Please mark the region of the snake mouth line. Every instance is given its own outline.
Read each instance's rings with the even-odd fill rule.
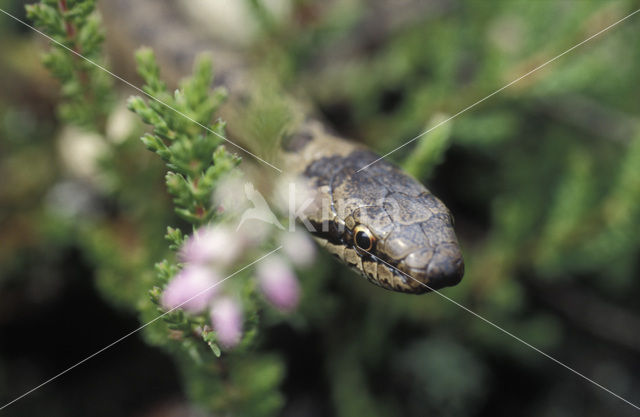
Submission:
[[[417,294],[425,293],[458,284],[462,279],[464,272],[464,263],[460,251],[436,251],[433,257],[422,267],[410,267],[404,264],[405,258],[397,260],[381,253],[366,251],[356,246],[352,241],[353,232],[336,221],[325,221],[321,223],[310,222],[315,230],[311,234],[324,246],[331,247],[330,253],[373,283],[386,289]],[[355,254],[357,258],[346,255]],[[376,264],[374,269],[370,264]],[[407,279],[408,274],[413,279]]]

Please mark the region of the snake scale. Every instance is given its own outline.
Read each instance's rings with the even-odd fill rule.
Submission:
[[[457,284],[463,276],[464,266],[460,248],[454,230],[452,217],[446,206],[420,183],[392,164],[360,145],[340,137],[313,115],[306,115],[283,141],[282,158],[285,173],[294,175],[311,192],[309,201],[303,206],[301,219],[322,247],[380,287],[394,291],[418,294]],[[168,73],[182,74],[198,52],[209,51],[213,52],[218,83],[228,88],[231,101],[237,104],[246,101],[244,95],[249,94],[246,65],[239,54],[197,33],[180,14],[173,2],[165,0],[140,0],[133,2],[122,0],[111,0],[100,5],[109,31],[106,38],[120,49],[130,51],[139,44],[151,45],[164,62],[173,63]]]

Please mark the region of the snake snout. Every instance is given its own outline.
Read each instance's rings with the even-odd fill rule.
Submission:
[[[408,256],[400,263],[399,268],[409,279],[405,280],[410,286],[412,290],[411,292],[422,293],[440,289],[444,287],[453,286],[460,282],[464,273],[464,264],[461,252],[457,243],[453,242],[442,242],[434,247],[429,247],[412,253]]]
[[[427,267],[426,274],[428,284],[431,289],[437,289],[455,285],[461,281],[464,273],[464,264],[461,252],[458,246],[454,244],[442,244],[437,249]]]

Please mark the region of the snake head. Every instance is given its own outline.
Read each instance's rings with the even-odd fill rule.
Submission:
[[[403,292],[422,293],[457,284],[462,278],[464,271],[464,264],[461,252],[454,230],[452,217],[445,205],[431,193],[426,191],[417,196],[410,196],[401,192],[392,193],[376,204],[354,208],[351,214],[346,220],[347,227],[353,224],[353,245],[366,259],[362,261],[377,263],[375,276],[369,278],[377,284],[386,288]]]
[[[389,290],[411,293],[423,293],[457,284],[463,278],[464,266],[461,252],[454,230],[452,217],[446,206],[420,183],[397,168],[368,151],[356,150],[344,156],[335,156],[318,158],[308,165],[304,173],[315,196],[305,215],[314,226],[316,240],[331,253],[365,276],[371,282]]]

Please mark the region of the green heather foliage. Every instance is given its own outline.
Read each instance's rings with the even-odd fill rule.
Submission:
[[[223,220],[212,200],[212,194],[219,181],[240,163],[240,158],[229,153],[221,144],[225,135],[223,122],[218,120],[211,124],[214,113],[224,98],[223,90],[209,91],[213,76],[210,57],[202,56],[196,64],[193,77],[182,82],[180,87],[172,96],[160,78],[160,70],[151,49],[141,49],[136,55],[138,70],[145,83],[143,90],[151,97],[147,102],[139,97],[129,98],[128,107],[153,127],[153,134],[146,133],[140,138],[146,147],[162,158],[170,170],[166,176],[166,186],[173,199],[176,214],[193,226],[193,230]],[[184,374],[185,386],[192,399],[211,411],[232,411],[240,415],[269,415],[281,406],[282,400],[276,388],[282,378],[282,366],[277,358],[266,355],[243,353],[255,338],[260,302],[256,299],[254,285],[246,273],[233,283],[241,287],[244,308],[247,318],[242,342],[237,352],[231,352],[223,356],[214,331],[209,326],[208,312],[197,315],[184,314],[182,310],[174,310],[163,316],[163,323],[154,324],[146,330],[148,340],[169,350],[176,358]],[[153,305],[158,307],[143,311],[143,317],[150,320],[164,311],[159,305],[162,289],[182,266],[175,261],[166,259],[156,264],[158,279],[150,292]],[[166,238],[175,252],[183,243],[185,236],[179,228],[168,227]]]
[[[430,122],[425,128],[429,133],[419,137],[417,136],[411,139],[419,140],[414,151],[402,164],[404,169],[413,176],[418,178],[422,178],[426,180],[430,178],[436,166],[442,162],[445,153],[450,145],[451,125],[446,124],[450,116],[439,114],[432,118]]]
[[[630,400],[639,403],[640,243],[640,34],[637,15],[388,156],[429,186],[452,210],[465,256],[466,273],[462,283],[442,293]],[[0,139],[0,176],[7,185],[0,194],[0,303],[8,321],[50,313],[45,300],[29,298],[35,287],[56,296],[56,288],[75,288],[89,281],[112,308],[146,324],[163,312],[157,305],[163,287],[182,267],[175,252],[195,227],[226,220],[211,205],[210,194],[223,176],[244,169],[249,159],[241,162],[224,147],[225,123],[214,118],[226,94],[212,88],[211,58],[197,60],[193,73],[173,94],[162,80],[152,50],[142,49],[135,56],[145,92],[174,108],[147,97],[129,98],[128,107],[136,113],[125,138],[111,141],[106,127],[118,109],[116,92],[121,86],[101,70],[53,43],[43,59],[56,84],[42,74],[33,53],[39,45],[14,27],[0,27],[1,45],[11,45],[0,64]],[[634,410],[435,294],[414,297],[373,287],[325,254],[307,271],[298,271],[303,292],[298,311],[288,316],[263,305],[250,269],[229,280],[230,288],[242,297],[245,319],[243,340],[233,351],[219,348],[214,331],[202,330],[207,317],[176,311],[144,328],[141,335],[146,343],[170,355],[188,400],[215,415],[266,416],[315,410],[316,415],[358,416],[631,415]],[[406,2],[418,8],[397,27],[367,1],[292,1],[291,14],[279,19],[262,0],[246,0],[260,30],[250,51],[261,73],[275,79],[289,91],[303,92],[336,130],[385,154],[638,8],[637,1],[624,0]],[[44,1],[27,7],[28,18],[44,33],[102,65],[108,62],[101,48],[103,33],[93,0]],[[264,136],[274,145],[292,120],[287,99],[273,99],[279,90],[266,85],[228,127],[253,147]],[[98,132],[108,150],[98,158],[99,175],[85,179],[68,173],[58,155],[58,138],[70,124]],[[4,403],[40,383],[49,374],[84,356],[71,356],[37,371],[25,372],[4,349],[0,353],[0,391]],[[78,310],[72,318],[54,318],[56,337],[39,336],[44,326],[29,328],[46,351],[62,333],[84,354],[106,344],[103,339],[82,345],[90,332],[102,333],[102,323]],[[123,403],[136,401],[117,394],[117,384],[129,392],[139,392],[122,372],[90,368],[83,364],[92,381],[108,381],[92,392],[70,385],[94,404],[108,404],[109,415],[125,415]],[[68,389],[51,384],[6,415],[73,414]],[[77,193],[92,202],[68,214],[52,196],[52,189],[70,183],[84,187]],[[85,333],[67,337],[61,320],[81,322]],[[119,362],[130,364],[125,342],[112,349]],[[69,270],[69,253],[82,260],[84,270]],[[270,250],[266,246],[247,255],[247,264]],[[27,101],[18,91],[43,91]],[[9,335],[2,342],[19,343],[22,338]],[[373,16],[376,31],[365,23]]]
[[[223,91],[219,89],[209,95],[209,87],[212,81],[211,59],[202,57],[196,65],[193,79],[185,80],[173,96],[169,93],[166,86],[159,78],[159,69],[151,50],[144,49],[137,52],[138,69],[145,82],[144,91],[153,98],[147,103],[140,97],[132,97],[128,104],[129,108],[140,116],[144,122],[153,126],[153,134],[144,134],[141,139],[148,149],[156,153],[164,160],[171,171],[167,172],[166,181],[168,191],[173,195],[176,213],[196,227],[210,223],[216,215],[216,208],[212,206],[211,198],[216,182],[240,162],[238,158],[230,154],[220,145],[224,137],[224,123],[219,120],[209,127],[214,112],[224,97]]]
[[[59,106],[59,112],[62,120],[94,129],[102,129],[113,102],[113,78],[91,62],[100,65],[105,65],[102,53],[103,33],[100,27],[100,21],[95,12],[95,1],[79,0],[60,1],[56,0],[47,0],[37,4],[26,6],[27,16],[40,30],[55,40],[50,51],[44,55],[43,63],[61,83],[60,89],[63,100]],[[82,56],[71,53],[70,50]]]
[[[169,170],[165,177],[166,189],[173,198],[175,214],[193,227],[168,227],[165,237],[172,252],[180,247],[185,237],[198,227],[223,220],[213,205],[211,197],[217,183],[240,163],[240,159],[223,147],[224,121],[213,121],[214,112],[226,96],[222,89],[210,90],[213,77],[211,59],[203,55],[195,65],[194,76],[180,83],[180,88],[171,94],[160,77],[160,72],[151,49],[141,49],[136,55],[138,70],[145,83],[143,90],[152,98],[130,97],[128,107],[153,128],[152,133],[143,133],[141,139],[145,146],[162,158]],[[259,310],[264,302],[256,297],[255,285],[247,272],[238,276],[234,284],[242,294],[245,319],[243,340],[234,352],[223,354],[216,341],[215,332],[208,327],[208,314],[191,315],[175,310],[144,328],[144,337],[150,343],[161,347],[173,355],[183,375],[185,389],[193,401],[212,411],[232,411],[238,415],[270,415],[282,406],[282,398],[277,389],[283,374],[281,360],[275,355],[245,352],[255,339]],[[78,223],[76,232],[79,244],[85,248],[87,257],[95,264],[98,286],[107,298],[116,305],[137,311],[143,324],[150,322],[165,312],[158,304],[162,289],[181,268],[174,255],[158,246],[157,229],[141,233],[143,245],[133,248],[113,231],[108,221],[88,224]],[[159,220],[157,202],[165,200],[160,189],[145,189],[144,183],[155,182],[149,175],[139,172],[148,161],[143,157],[135,162],[134,136],[141,134],[139,125],[124,143],[113,146],[113,153],[102,159],[103,175],[110,179],[108,190],[125,211],[134,211],[124,216],[130,230],[141,223],[151,228],[161,229],[162,222],[173,221],[164,213]],[[64,86],[76,84],[80,75],[71,71],[76,63],[73,56],[61,49],[58,59],[71,69],[66,73],[47,65],[63,84],[65,121],[98,129],[105,123],[90,123],[85,117],[101,114],[103,110],[96,102],[84,98],[101,95],[103,84],[84,85],[82,90],[67,90]],[[30,14],[45,31],[59,27],[65,18],[81,29],[88,15],[95,19],[93,2],[68,3],[68,12],[56,3],[29,6]],[[73,39],[63,38],[74,50],[93,51],[88,57],[99,62],[103,60],[99,51],[99,43],[72,44]],[[101,76],[102,72],[82,63],[82,71]],[[153,274],[153,259],[165,256],[164,260],[156,264]],[[140,195],[146,195],[149,202],[141,204]],[[160,209],[167,210],[166,202]]]

